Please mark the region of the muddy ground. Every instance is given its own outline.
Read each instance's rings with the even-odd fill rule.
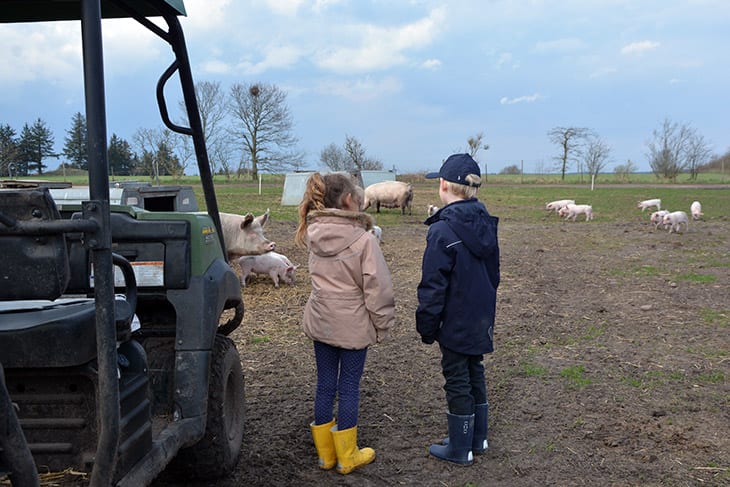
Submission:
[[[382,247],[391,270],[396,291],[398,324],[389,341],[371,348],[361,386],[360,445],[376,449],[376,462],[347,476],[318,469],[308,426],[311,420],[315,378],[312,344],[300,331],[300,317],[309,292],[306,254],[293,246],[294,222],[271,222],[266,234],[300,267],[296,286],[276,289],[268,277],[259,276],[243,291],[247,307],[243,325],[233,333],[244,364],[247,408],[246,431],[238,469],[228,478],[207,482],[157,481],[156,485],[223,486],[346,485],[369,486],[421,485],[426,486],[705,486],[730,484],[730,221],[700,221],[683,234],[669,234],[646,223],[607,224],[594,222],[561,223],[551,216],[536,224],[500,222],[502,284],[499,289],[494,353],[485,358],[490,403],[489,450],[467,468],[436,460],[428,455],[428,444],[446,435],[445,406],[437,345],[423,345],[415,331],[416,290],[427,229],[414,214],[398,226],[384,228]]]

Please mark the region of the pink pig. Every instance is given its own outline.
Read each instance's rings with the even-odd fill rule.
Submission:
[[[268,240],[263,234],[263,228],[269,218],[269,209],[262,215],[255,217],[250,213],[244,215],[240,215],[225,213],[220,213],[223,236],[227,251],[229,262],[242,256],[263,254],[267,252],[272,251],[276,248],[276,243]]]
[[[278,288],[280,278],[285,284],[294,285],[294,272],[299,266],[293,265],[287,257],[276,252],[271,251],[260,255],[244,256],[239,259],[239,264],[241,268],[241,285],[245,287],[247,278],[252,272],[258,274],[268,274],[272,279],[276,288]]]

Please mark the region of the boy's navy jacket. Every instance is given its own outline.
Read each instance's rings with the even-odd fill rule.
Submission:
[[[498,239],[497,234],[498,218],[490,215],[484,205],[475,198],[456,201],[445,206],[425,221],[429,227],[422,265],[422,277],[417,290],[419,303],[416,313],[416,328],[425,343],[439,342],[442,346],[459,353],[470,355],[489,353],[493,351],[493,332],[496,303],[496,291],[500,280]]]

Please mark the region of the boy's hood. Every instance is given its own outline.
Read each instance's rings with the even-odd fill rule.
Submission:
[[[461,240],[472,253],[480,257],[485,257],[491,254],[497,245],[496,218],[489,215],[485,206],[476,198],[454,201],[445,206],[426,220],[425,224],[430,225],[438,221],[444,221]]]

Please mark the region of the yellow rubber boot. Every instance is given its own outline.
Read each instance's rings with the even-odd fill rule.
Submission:
[[[320,425],[310,424],[310,427],[314,443],[319,459],[319,468],[327,470],[332,468],[337,464],[337,459],[331,429],[336,424],[334,419],[328,423]]]
[[[331,430],[337,458],[337,471],[342,474],[347,474],[355,469],[370,463],[375,459],[375,451],[371,448],[365,448],[359,449],[357,445],[357,426],[341,431],[334,425]]]

